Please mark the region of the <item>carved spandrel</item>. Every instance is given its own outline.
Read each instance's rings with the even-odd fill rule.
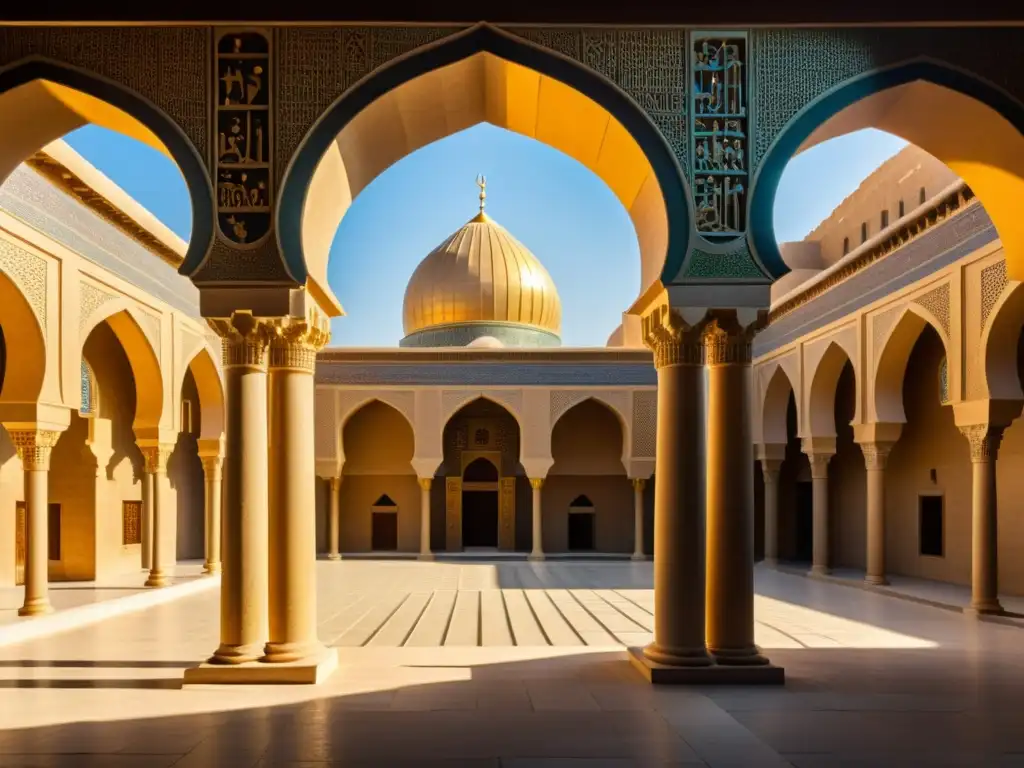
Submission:
[[[216,138],[215,146],[218,222],[221,235],[236,246],[251,247],[260,243],[269,235],[272,225],[272,156],[273,140],[271,127],[270,78],[271,61],[269,39],[259,32],[228,32],[218,39],[215,67],[217,96],[215,120]]]
[[[693,108],[691,112],[692,169],[691,178],[696,214],[696,229],[705,237],[712,239],[728,239],[740,236],[746,229],[746,198],[748,186],[748,120],[746,66],[747,41],[744,36],[715,35],[696,33],[692,38],[691,63]]]

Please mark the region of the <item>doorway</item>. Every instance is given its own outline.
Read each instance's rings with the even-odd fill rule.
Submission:
[[[794,560],[802,562],[811,562],[813,557],[813,482],[796,482],[795,526],[795,539]]]
[[[466,466],[463,474],[462,497],[462,545],[464,549],[475,548],[497,548],[499,543],[499,473],[497,467],[489,459],[477,458]]]
[[[582,495],[575,498],[569,507],[568,522],[568,551],[593,551],[595,547],[595,511],[592,503],[587,496]]]

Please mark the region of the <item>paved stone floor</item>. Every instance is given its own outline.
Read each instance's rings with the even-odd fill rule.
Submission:
[[[651,563],[473,563],[364,562],[318,563],[321,637],[339,648],[340,670],[321,687],[179,688],[183,669],[208,655],[217,642],[217,594],[199,594],[0,651],[0,766],[488,766],[977,766],[1024,766],[1024,631],[893,598],[758,568],[757,638],[774,661],[787,667],[785,688],[675,689],[650,687],[628,665],[622,645],[646,642],[651,624]]]

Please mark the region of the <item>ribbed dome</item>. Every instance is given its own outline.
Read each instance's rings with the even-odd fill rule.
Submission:
[[[406,290],[403,308],[404,331],[408,335],[435,326],[478,323],[512,324],[540,329],[556,335],[560,333],[561,305],[554,283],[538,259],[509,233],[482,211],[425,258],[413,273]]]

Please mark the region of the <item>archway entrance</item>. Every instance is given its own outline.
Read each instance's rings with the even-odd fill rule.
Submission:
[[[464,549],[498,548],[499,515],[499,471],[489,458],[477,458],[469,463],[463,472],[462,497],[462,533]]]

